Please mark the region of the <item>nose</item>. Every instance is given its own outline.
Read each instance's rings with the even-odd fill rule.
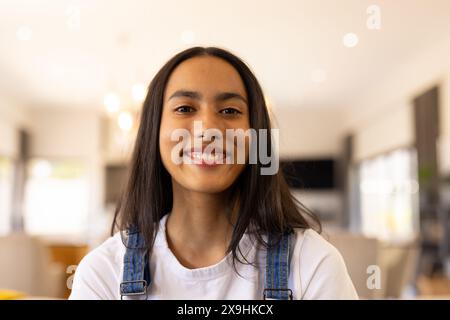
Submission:
[[[223,122],[215,111],[213,106],[205,106],[202,111],[198,113],[198,116],[194,119],[197,123],[197,128],[194,128],[194,134],[195,138],[200,138],[207,141],[213,141],[221,139],[223,134],[224,129],[223,126]]]

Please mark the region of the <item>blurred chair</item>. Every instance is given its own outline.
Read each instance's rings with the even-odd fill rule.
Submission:
[[[333,231],[329,233],[328,240],[339,250],[343,257],[347,267],[350,276],[361,299],[401,298],[404,291],[408,285],[414,284],[415,280],[419,257],[419,248],[418,239],[404,244],[388,244],[380,241],[374,238],[370,238],[360,234],[354,234],[342,231]],[[372,273],[366,269],[372,265],[378,266],[381,273],[380,289],[370,289],[367,284],[367,280]]]
[[[382,243],[380,246],[381,257],[387,273],[386,288],[385,296],[388,298],[399,298],[403,296],[405,289],[409,286],[414,285],[417,277],[418,268],[420,256],[420,250],[419,239],[414,239],[413,241],[403,244],[390,244]]]
[[[52,263],[49,251],[45,245],[37,238],[21,233],[16,233],[6,236],[0,237],[0,288],[20,291],[30,296],[43,297],[61,297],[63,294],[61,285],[64,281],[65,275],[63,265]]]
[[[347,267],[348,272],[352,280],[360,299],[374,299],[383,298],[385,295],[386,282],[385,269],[380,256],[379,243],[377,239],[366,237],[362,235],[349,233],[342,231],[334,231],[328,235],[328,241],[337,248],[343,257]],[[368,267],[374,265],[380,268],[381,274],[380,289],[370,289],[367,285],[367,280],[372,273],[368,273]]]

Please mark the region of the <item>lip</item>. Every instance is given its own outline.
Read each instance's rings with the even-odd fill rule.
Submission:
[[[202,167],[216,167],[220,165],[226,164],[226,161],[229,155],[225,150],[219,149],[213,149],[210,154],[205,153],[206,145],[201,148],[186,148],[182,150],[183,162],[189,164],[193,164]]]

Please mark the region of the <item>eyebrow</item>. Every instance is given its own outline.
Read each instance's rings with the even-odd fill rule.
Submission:
[[[231,92],[223,92],[216,95],[215,98],[218,101],[223,101],[231,99],[238,99],[246,103],[247,105],[247,100],[241,95],[237,93]]]
[[[186,97],[194,99],[199,100],[203,97],[202,96],[199,92],[186,90],[178,90],[171,95],[168,100],[178,97]],[[223,101],[231,99],[238,99],[246,103],[247,104],[248,103],[246,99],[241,95],[237,93],[233,92],[221,92],[215,96],[215,100],[218,101]]]

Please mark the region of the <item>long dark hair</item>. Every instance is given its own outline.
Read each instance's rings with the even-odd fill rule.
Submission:
[[[135,228],[144,235],[147,250],[151,251],[156,237],[157,224],[163,216],[171,211],[173,202],[171,177],[163,165],[159,150],[159,135],[165,87],[172,72],[179,64],[188,59],[199,56],[213,56],[224,60],[234,67],[242,79],[248,96],[249,117],[250,127],[257,130],[271,128],[270,118],[262,90],[255,76],[246,64],[239,58],[226,50],[214,47],[193,47],[177,54],[164,65],[152,80],[144,103],[129,172],[128,181],[115,212],[111,233],[118,229],[123,231]],[[268,244],[263,237],[269,234],[279,239],[284,233],[292,233],[294,228],[314,228],[321,233],[321,225],[315,215],[299,202],[290,192],[281,171],[274,175],[260,175],[261,166],[258,160],[258,164],[248,164],[230,189],[230,209],[237,212],[232,236],[227,253],[232,252],[233,262],[242,260],[236,253],[240,252],[239,243],[245,232],[252,229],[252,236],[266,248]],[[270,155],[272,148],[271,139],[267,139],[267,149]]]

